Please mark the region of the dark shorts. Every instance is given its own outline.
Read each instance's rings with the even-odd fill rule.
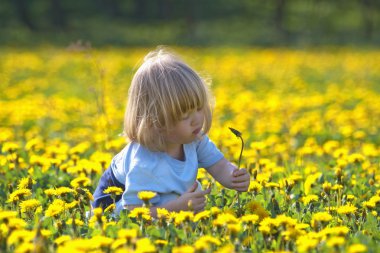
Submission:
[[[110,186],[115,186],[121,188],[124,192],[125,188],[125,185],[121,184],[116,178],[113,173],[112,169],[109,167],[103,174],[100,179],[96,189],[93,195],[94,199],[94,200],[91,204],[93,208],[101,207],[104,209],[110,205],[113,204],[113,201],[110,194],[106,194],[102,192]],[[118,195],[115,200],[116,202],[120,200],[122,196],[123,195]]]

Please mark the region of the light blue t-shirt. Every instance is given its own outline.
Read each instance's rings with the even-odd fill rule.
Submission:
[[[133,142],[128,144],[121,152],[114,157],[111,163],[111,169],[116,178],[120,183],[125,185],[125,190],[120,201],[118,201],[116,211],[119,212],[126,205],[142,205],[143,202],[137,197],[137,193],[141,191],[152,191],[158,193],[150,202],[154,205],[160,205],[172,200],[183,194],[193,185],[196,180],[198,168],[203,168],[207,169],[223,158],[223,155],[211,140],[205,135],[201,140],[197,140],[189,144],[183,144],[184,154],[184,161],[177,160],[163,152],[153,152],[141,145]]]

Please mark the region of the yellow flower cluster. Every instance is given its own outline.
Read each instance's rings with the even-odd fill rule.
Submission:
[[[380,206],[380,153],[379,138],[380,98],[378,84],[380,53],[377,49],[360,50],[349,48],[311,50],[210,48],[206,49],[178,48],[184,59],[213,78],[210,88],[215,97],[213,126],[208,135],[229,160],[236,163],[239,159],[240,143],[228,130],[229,126],[238,129],[245,141],[241,165],[252,175],[248,193],[241,193],[235,203],[235,192],[225,188],[211,177],[205,169],[200,169],[197,178],[204,188],[211,188],[205,210],[198,213],[186,211],[176,213],[157,207],[157,217],[152,217],[151,204],[159,193],[149,192],[137,193],[146,206],[123,211],[119,216],[115,216],[116,202],[104,209],[91,207],[92,196],[99,178],[109,165],[113,156],[123,148],[126,142],[120,135],[124,114],[125,98],[135,65],[149,51],[143,48],[76,51],[43,48],[32,50],[1,49],[0,68],[0,173],[2,180],[0,186],[0,245],[5,251],[24,252],[133,252],[286,252],[290,250],[301,252],[354,252],[379,251],[378,229]],[[123,193],[122,188],[110,187],[103,192],[114,197]]]

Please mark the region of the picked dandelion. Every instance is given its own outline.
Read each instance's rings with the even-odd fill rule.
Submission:
[[[238,138],[240,138],[241,142],[241,148],[238,163],[238,169],[240,169],[241,162],[243,150],[244,150],[244,141],[242,137],[242,133],[239,131],[233,128],[229,127],[230,131]],[[235,199],[237,199],[238,211],[239,214],[241,214],[242,210],[240,200],[240,194],[241,193],[237,192]],[[234,206],[235,200],[233,202],[232,200],[231,208],[233,204]]]

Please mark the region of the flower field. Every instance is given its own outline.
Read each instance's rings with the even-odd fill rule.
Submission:
[[[90,210],[90,201],[102,171],[107,168],[112,158],[126,143],[121,135],[128,87],[133,74],[142,58],[150,49],[144,48],[94,50],[78,45],[65,49],[50,48],[29,50],[0,48],[0,252],[345,252],[380,252],[380,51],[372,49],[328,48],[310,50],[221,48],[212,49],[176,48],[177,52],[207,79],[212,79],[211,89],[215,97],[214,121],[209,136],[223,152],[226,158],[238,164],[241,142],[228,128],[240,130],[245,143],[241,166],[252,174],[249,192],[237,194],[216,183],[202,168],[197,177],[204,187],[212,186],[205,211],[199,213],[185,212],[171,213],[159,208],[157,218],[153,219],[145,207],[123,212],[115,218],[111,208]],[[139,196],[149,202],[149,192]],[[111,194],[119,194],[118,189],[110,189]]]

